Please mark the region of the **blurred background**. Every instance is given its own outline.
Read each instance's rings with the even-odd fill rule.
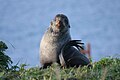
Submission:
[[[10,56],[15,64],[19,61],[22,63],[30,64],[30,66],[33,66],[40,65],[39,58],[39,47],[40,41],[45,31],[48,27],[50,23],[50,22],[54,17],[57,13],[62,13],[68,16],[70,22],[71,28],[71,33],[72,39],[80,39],[86,44],[89,42],[91,45],[91,53],[92,59],[93,61],[97,61],[104,57],[110,56],[115,57],[120,55],[120,4],[120,0],[63,0],[65,1],[59,0],[0,0],[0,40],[5,41],[9,48],[6,53]]]

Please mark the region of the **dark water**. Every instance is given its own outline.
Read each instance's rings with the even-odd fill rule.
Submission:
[[[0,40],[2,40],[6,42],[9,47],[9,50],[7,50],[7,54],[11,57],[15,64],[16,63],[20,60],[20,63],[26,63],[32,65],[30,66],[35,66],[40,64],[39,61],[39,44],[42,37],[42,36],[49,25],[50,22],[56,14],[61,13],[63,13],[67,15],[70,21],[71,29],[71,34],[73,39],[82,39],[82,40],[85,44],[90,43],[92,48],[91,51],[93,61],[97,61],[103,57],[112,56],[116,56],[120,55],[120,4],[120,0],[68,0],[64,1],[60,0],[0,0]]]

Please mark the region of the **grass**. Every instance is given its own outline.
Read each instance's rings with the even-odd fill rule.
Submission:
[[[27,69],[25,68],[26,64],[23,64],[19,67],[18,67],[15,69],[4,70],[0,72],[0,76],[1,80],[3,79],[4,80],[68,80],[66,79],[70,80],[70,79],[71,78],[75,78],[71,80],[75,80],[75,79],[78,80],[119,80],[120,78],[120,59],[116,58],[112,58],[108,57],[110,58],[104,58],[102,59],[98,62],[92,64],[93,66],[92,68],[88,68],[87,66],[77,68],[73,67],[69,68],[62,68],[56,63],[55,63],[50,67],[49,67],[46,69],[41,69],[38,67],[34,67]]]
[[[11,62],[11,66],[9,65],[9,69],[8,67],[7,69],[8,65],[7,66],[7,67],[0,68],[0,80],[120,80],[120,60],[119,58],[115,58],[107,57],[108,58],[103,58],[99,61],[94,63],[91,62],[91,63],[93,67],[89,68],[87,66],[75,68],[76,67],[66,68],[62,68],[56,63],[55,63],[50,67],[49,67],[46,69],[41,69],[38,67],[25,68],[28,66],[26,64],[22,64],[19,66],[15,65],[13,66]],[[9,57],[8,61],[11,60]],[[6,63],[7,65],[9,63],[10,64],[10,62]],[[4,66],[2,65],[0,64],[0,66]],[[5,51],[4,49],[3,53]]]

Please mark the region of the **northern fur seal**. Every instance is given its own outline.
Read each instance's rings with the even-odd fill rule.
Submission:
[[[40,45],[40,62],[43,67],[44,68],[45,68],[50,65],[54,62],[56,62],[62,65],[64,65],[63,62],[68,66],[73,66],[86,65],[90,63],[87,57],[86,57],[82,54],[81,54],[79,50],[73,47],[74,46],[78,47],[77,48],[81,47],[77,45],[81,42],[77,41],[71,40],[70,31],[69,32],[70,26],[69,21],[67,17],[65,15],[61,14],[57,14],[53,20],[52,20],[50,25],[49,27],[42,38]]]

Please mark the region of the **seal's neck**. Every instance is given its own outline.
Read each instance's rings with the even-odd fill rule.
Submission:
[[[69,29],[66,29],[61,31],[57,31],[53,30],[50,26],[49,30],[53,37],[58,37],[62,36],[66,34],[70,34],[70,33]]]
[[[54,41],[62,40],[71,39],[70,32],[70,30],[68,29],[65,30],[60,32],[55,32],[51,29],[53,28],[48,27],[50,28],[47,30],[47,36]]]

